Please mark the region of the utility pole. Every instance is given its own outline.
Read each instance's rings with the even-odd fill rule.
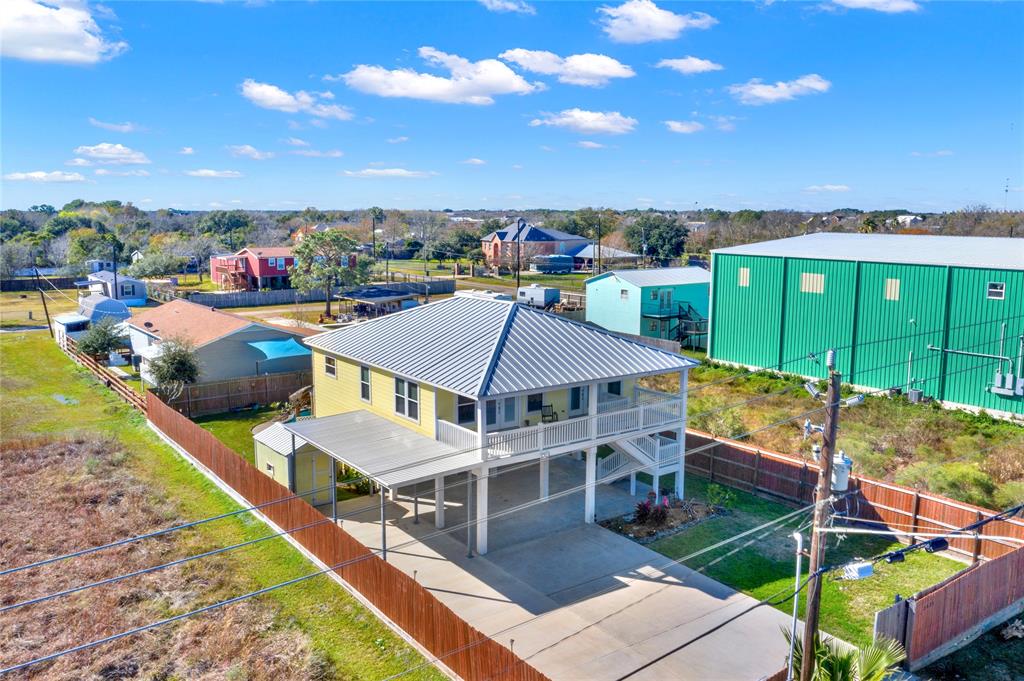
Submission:
[[[597,239],[595,251],[595,276],[601,274],[601,249],[602,227],[602,216],[600,210],[597,213]]]
[[[827,364],[829,373],[826,400],[826,416],[823,431],[823,443],[819,465],[819,476],[815,499],[816,504],[811,534],[811,538],[808,591],[806,600],[805,623],[800,681],[812,681],[815,663],[814,638],[818,628],[821,590],[821,576],[815,573],[824,564],[825,542],[823,535],[817,531],[824,526],[828,519],[828,501],[832,491],[832,471],[840,408],[840,394],[841,374],[835,370],[835,350],[830,350],[827,355]]]
[[[517,294],[520,287],[521,255],[521,233],[526,224],[525,218],[517,218],[517,229],[515,238],[516,252],[516,284]]]

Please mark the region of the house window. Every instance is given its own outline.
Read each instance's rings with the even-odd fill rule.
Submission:
[[[460,425],[475,422],[475,410],[476,404],[473,399],[459,395],[457,398],[457,423]]]
[[[333,378],[337,377],[336,359],[329,356],[325,356],[324,361],[324,370],[326,375]]]
[[[120,287],[121,289],[121,296],[135,296],[135,288],[134,284],[126,284],[122,283]]]
[[[888,278],[885,281],[885,286],[884,299],[890,301],[900,301],[900,286],[901,282],[900,279]]]
[[[804,272],[801,275],[800,292],[805,293],[824,294],[825,274]]]
[[[395,377],[395,412],[414,420],[419,420],[419,397],[418,384]]]
[[[607,393],[610,395],[621,396],[622,392],[622,385],[621,381],[614,381],[607,384]]]
[[[1005,296],[1005,282],[989,282],[987,289],[987,298],[993,300],[1003,300]]]
[[[620,299],[623,300],[628,300],[629,298],[629,291],[626,289],[620,289]]]
[[[649,323],[649,331],[653,332],[658,330],[658,322],[655,320],[650,320]]]
[[[497,404],[496,400],[488,400],[485,405],[485,413],[486,423],[488,426],[495,425],[497,421]]]
[[[538,393],[536,394],[527,395],[527,412],[529,413],[541,411],[543,404],[543,393]]]
[[[360,396],[362,400],[369,402],[371,399],[370,368],[366,366],[360,366]]]
[[[737,285],[740,287],[749,287],[750,283],[750,267],[739,267],[738,270],[738,280]]]
[[[573,412],[581,410],[583,406],[584,387],[577,386],[570,389],[569,409]]]
[[[652,289],[650,293],[650,300],[654,301],[658,300],[659,292],[657,289]]]
[[[272,476],[274,473],[274,469],[275,471],[274,465],[271,463],[267,462],[265,465],[266,471]]]

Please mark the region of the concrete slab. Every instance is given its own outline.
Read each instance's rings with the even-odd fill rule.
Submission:
[[[490,523],[490,554],[467,558],[464,527],[440,534],[433,526],[433,492],[423,486],[419,524],[413,522],[412,502],[404,496],[386,506],[389,561],[415,578],[473,626],[502,642],[553,680],[615,680],[637,670],[629,679],[759,679],[783,668],[787,648],[779,628],[789,625],[787,615],[768,607],[759,608],[707,636],[700,635],[754,604],[754,600],[597,525],[584,525],[582,493],[535,505]],[[491,479],[489,504],[492,513],[536,499],[540,487],[535,465]],[[380,548],[379,502],[375,498],[351,500],[338,505],[344,528],[369,547]],[[566,458],[551,461],[552,492],[571,488],[583,481],[583,463]],[[599,516],[628,512],[635,500],[622,490],[604,484],[597,491]],[[461,484],[446,491],[446,520],[451,528],[465,520],[465,485]]]

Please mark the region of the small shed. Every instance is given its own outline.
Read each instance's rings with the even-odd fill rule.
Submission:
[[[331,487],[336,481],[335,463],[333,458],[315,447],[299,436],[294,436],[285,427],[283,423],[276,422],[254,433],[255,465],[262,472],[299,495],[314,506],[331,502]],[[295,447],[293,456],[293,438]]]
[[[375,317],[409,308],[415,306],[417,295],[408,291],[396,290],[380,286],[367,286],[337,294],[337,298],[350,304],[356,314],[371,317]]]
[[[132,316],[125,303],[119,300],[115,300],[98,293],[93,293],[85,297],[79,299],[79,315],[83,316],[93,323],[98,322],[102,319],[109,317],[113,318],[118,322],[123,322]]]
[[[55,339],[59,343],[65,338],[70,338],[76,340],[87,331],[90,325],[90,318],[80,314],[74,313],[66,313],[54,316],[52,320]]]

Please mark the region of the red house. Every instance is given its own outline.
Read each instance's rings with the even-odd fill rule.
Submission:
[[[275,289],[291,288],[290,277],[290,270],[296,262],[290,247],[249,247],[241,250],[234,254],[212,256],[210,260],[211,279],[222,289],[235,290],[257,290],[266,288]]]

